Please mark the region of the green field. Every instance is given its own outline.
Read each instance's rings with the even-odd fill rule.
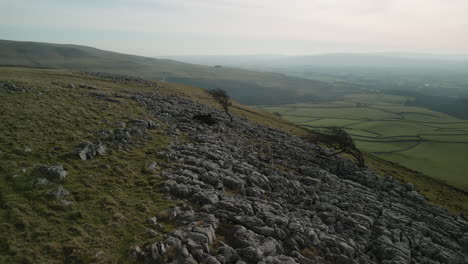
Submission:
[[[414,169],[457,188],[467,191],[468,187],[468,129],[468,121],[460,119],[427,109],[411,106],[405,106],[406,98],[401,96],[387,95],[380,93],[376,94],[355,94],[347,96],[343,101],[333,102],[327,105],[323,103],[317,104],[313,103],[271,107],[263,106],[259,108],[269,112],[279,112],[284,118],[301,126],[313,129],[318,129],[333,126],[344,128],[348,133],[352,135],[358,147],[367,152],[389,161],[398,163],[409,168]]]

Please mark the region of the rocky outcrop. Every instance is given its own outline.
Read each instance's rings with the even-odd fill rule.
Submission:
[[[68,174],[68,173],[69,172],[64,169],[63,165],[51,165],[47,166],[41,166],[38,170],[39,173],[43,178],[53,182],[63,182]]]
[[[178,97],[154,93],[150,94],[135,94],[134,98],[161,120],[171,125],[166,132],[176,138],[169,148],[158,154],[178,165],[172,170],[165,170],[162,175],[167,179],[161,187],[172,195],[190,202],[190,207],[174,208],[168,213],[179,228],[167,234],[162,241],[135,248],[131,253],[142,262],[191,263],[391,263],[468,263],[468,222],[463,216],[451,215],[446,210],[429,204],[412,186],[398,183],[391,177],[380,178],[372,170],[359,168],[345,158],[323,156],[316,146],[299,138],[274,129],[254,124],[240,117],[234,117],[234,123],[219,123],[211,126],[193,119],[195,113],[210,114],[218,120],[226,120],[224,114],[212,108]],[[178,140],[180,135],[185,135],[189,140]]]
[[[3,92],[16,93],[23,93],[27,91],[28,89],[25,88],[13,83],[7,82],[0,82],[0,92],[5,91]]]
[[[32,185],[35,189],[44,190],[45,194],[51,198],[56,198],[62,206],[67,207],[74,203],[73,201],[65,200],[65,198],[69,198],[70,192],[62,186],[68,173],[65,169],[63,165],[57,164],[59,165],[47,165],[39,167],[35,172],[34,176],[38,176],[32,181]]]
[[[88,141],[82,141],[77,147],[76,153],[81,160],[89,160],[94,158],[98,156],[103,156],[106,154],[107,148],[105,145],[100,142],[95,142],[95,143]]]
[[[114,82],[119,83],[126,83],[124,84],[132,83],[136,83],[145,85],[151,87],[157,87],[159,86],[157,82],[151,81],[146,80],[141,78],[125,75],[119,75],[101,72],[87,72],[86,74],[96,77],[100,79],[108,79]]]
[[[95,132],[95,139],[92,141],[83,141],[78,144],[75,150],[75,155],[82,160],[88,160],[107,155],[112,150],[122,150],[127,151],[144,142],[151,139],[148,130],[160,128],[159,124],[151,120],[146,120],[132,118],[125,122],[118,122],[113,125],[117,128],[101,130]]]

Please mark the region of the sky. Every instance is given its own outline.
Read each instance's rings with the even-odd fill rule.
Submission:
[[[87,45],[108,50],[148,56],[183,55],[285,54],[290,55],[344,52],[413,52],[436,53],[468,53],[468,0],[0,0],[0,39]]]

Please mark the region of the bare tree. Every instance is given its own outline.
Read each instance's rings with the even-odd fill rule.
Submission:
[[[229,106],[233,105],[232,104],[230,97],[225,90],[221,89],[214,89],[212,90],[208,90],[208,92],[216,102],[218,102],[224,110],[227,115],[229,116],[230,120],[230,122],[233,122],[233,119],[229,111]]]
[[[325,132],[314,132],[310,134],[305,138],[317,144],[321,144],[330,149],[334,150],[334,153],[327,155],[332,156],[337,155],[342,153],[346,153],[352,155],[356,159],[358,167],[365,167],[365,162],[364,157],[360,150],[356,147],[352,138],[346,131],[341,128],[335,127],[327,128]]]

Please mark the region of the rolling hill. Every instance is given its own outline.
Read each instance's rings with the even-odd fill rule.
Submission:
[[[373,263],[467,263],[468,223],[465,216],[468,209],[467,195],[415,172],[371,156],[366,156],[369,168],[360,168],[344,157],[327,155],[324,149],[301,138],[304,129],[278,117],[235,102],[231,108],[234,121],[230,122],[226,115],[203,89],[184,85],[150,81],[126,76],[99,74],[86,74],[63,70],[0,67],[0,237],[0,263],[237,263]],[[198,114],[211,115],[216,124],[208,124],[194,117]]]
[[[94,72],[102,72],[124,74],[154,80],[161,80],[198,86],[209,89],[222,88],[226,90],[236,99],[244,104],[289,103],[300,101],[308,101],[325,100],[343,94],[347,89],[334,87],[323,82],[288,76],[277,73],[270,73],[224,67],[213,67],[184,63],[167,59],[157,59],[106,51],[84,46],[0,40],[0,65],[17,66],[26,66],[40,68],[52,68]]]

